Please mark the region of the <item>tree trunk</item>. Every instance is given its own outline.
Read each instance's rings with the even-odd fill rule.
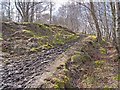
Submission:
[[[11,19],[11,9],[10,8],[11,4],[10,0],[9,0],[8,5],[9,5],[8,8],[8,16],[10,22]]]
[[[120,58],[120,2],[116,2],[116,9],[117,13],[116,17],[117,21],[117,36],[118,48],[118,54]]]
[[[34,16],[34,7],[35,3],[34,0],[33,1],[32,5],[33,7],[31,9],[31,13],[30,22],[33,22]]]
[[[110,3],[112,15],[113,25],[113,32],[112,30],[113,34],[113,44],[116,48],[118,50],[117,44],[116,31],[116,23],[115,10],[115,5],[112,5],[115,3],[111,2]]]
[[[101,31],[100,30],[97,18],[95,14],[95,11],[93,2],[90,2],[91,14],[93,18],[95,25],[97,33],[97,41],[100,42],[102,41]]]
[[[51,0],[50,1],[50,25],[52,22],[52,4]]]
[[[104,5],[105,11],[104,12],[105,18],[106,30],[106,39],[108,42],[109,39],[109,35],[110,37],[109,32],[108,23],[107,16],[106,7],[106,3],[104,1]]]

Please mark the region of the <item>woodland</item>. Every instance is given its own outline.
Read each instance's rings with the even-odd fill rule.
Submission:
[[[78,90],[82,89],[111,90],[119,90],[120,80],[120,26],[120,0],[0,0],[0,90],[6,90],[29,89],[50,90],[48,89],[59,90],[68,90],[73,89]]]

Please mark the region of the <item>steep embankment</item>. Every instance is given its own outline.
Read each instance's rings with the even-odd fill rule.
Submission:
[[[26,87],[30,82],[34,81],[35,76],[39,76],[44,73],[44,72],[47,66],[48,67],[51,62],[53,62],[56,57],[62,53],[68,48],[72,45],[73,45],[75,41],[80,37],[76,35],[76,34],[70,31],[66,28],[61,27],[61,26],[41,24],[29,23],[11,23],[5,22],[7,23],[2,23],[2,36],[3,34],[1,41],[2,39],[2,53],[4,53],[3,58],[1,65],[4,68],[0,70],[0,74],[2,74],[2,82],[0,85],[3,88],[7,88],[12,87],[16,88],[21,87]]]
[[[64,90],[71,88],[118,88],[119,77],[118,70],[118,61],[116,55],[117,54],[114,48],[115,47],[109,47],[109,45],[104,41],[103,40],[101,44],[96,42],[96,37],[94,36],[89,36],[82,40],[81,40],[78,42],[62,55],[58,58],[56,59],[61,61],[61,63],[59,63],[56,69],[51,75],[50,71],[51,77],[49,74],[49,77],[44,79],[44,83],[39,86],[40,87],[44,89],[45,88],[55,88],[58,90],[59,90],[62,88],[66,89]],[[108,49],[111,48],[113,49]],[[106,47],[107,45],[108,47]]]

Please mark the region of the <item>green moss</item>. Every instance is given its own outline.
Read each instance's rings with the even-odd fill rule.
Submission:
[[[3,49],[2,47],[2,52],[8,52],[8,50],[7,49]]]
[[[55,78],[53,78],[54,84],[54,88],[61,89],[59,88],[64,88],[67,87],[65,86],[70,87],[70,85],[69,81],[70,81],[68,77],[64,75],[60,74],[57,76],[61,79]]]
[[[54,87],[56,90],[60,90],[60,87],[58,85],[54,85],[53,89]]]
[[[90,35],[87,37],[91,40],[95,41],[97,38],[95,35]]]
[[[95,35],[91,35],[91,37],[94,41],[97,37]]]
[[[24,24],[24,25],[31,24],[31,22],[22,22],[22,23],[20,23],[20,24]],[[19,23],[18,24],[19,24]]]
[[[0,33],[0,38],[2,38],[2,33]]]
[[[30,25],[34,25],[36,28],[36,30],[29,30],[28,32],[28,30],[24,32],[31,33],[34,37],[38,38],[36,37],[47,36],[51,36],[53,33],[50,27],[46,25],[42,24],[34,23],[29,23],[31,24]],[[29,24],[25,24],[25,25],[29,25]],[[32,29],[32,28],[31,27],[31,29]]]
[[[90,35],[84,39],[83,42],[83,43],[87,44],[85,43],[88,43],[94,46],[95,48],[97,45],[96,40],[97,42],[96,36],[92,35]]]
[[[35,38],[42,40],[47,39],[50,37],[48,36],[39,36]]]
[[[40,29],[45,32],[43,33],[49,36],[54,34],[54,33],[51,28],[51,27],[48,26],[50,25],[40,24],[39,25]]]
[[[100,48],[99,50],[101,54],[107,54],[107,50],[105,48],[101,47]]]
[[[101,39],[103,40],[99,43],[102,45],[106,45],[106,40],[105,39]]]
[[[54,31],[53,26],[44,24],[38,24],[34,23],[32,24],[38,25],[39,29],[40,27],[40,32],[38,31],[37,33],[31,30],[23,30],[24,33],[28,35],[27,36],[33,37],[39,39],[40,43],[41,46],[41,44],[45,46],[42,47],[48,48],[52,47],[50,45],[52,45],[54,46],[55,45],[62,45],[73,40],[77,39],[79,36],[76,35],[68,31],[67,31],[60,27],[55,27],[54,25],[55,29]],[[47,44],[44,43],[49,42],[49,44],[51,44],[49,45]],[[25,24],[29,24],[27,23],[25,22]]]
[[[4,38],[0,37],[0,41],[4,40],[2,39]]]
[[[34,33],[30,30],[23,30],[21,31],[25,34],[27,34],[27,36],[34,37],[35,33]]]
[[[63,34],[60,32],[61,33],[57,33],[54,37],[53,43],[56,45],[56,44],[61,45],[76,39],[78,38],[78,36],[73,34],[69,35],[65,34]]]
[[[71,58],[71,61],[74,62],[79,62],[81,57],[81,55],[79,54],[75,54],[77,55],[73,55]]]
[[[24,22],[20,25],[24,24],[26,26],[26,30],[22,30],[22,34],[25,36],[27,36],[27,38],[33,37],[37,39],[40,46],[44,49],[48,49],[53,48],[53,47],[58,45],[62,45],[66,43],[70,42],[77,39],[79,36],[76,36],[78,35],[72,33],[72,32],[67,31],[67,29],[60,26],[59,27],[57,26],[44,24],[32,23],[26,22]],[[35,25],[36,29],[37,30],[29,30],[29,26],[31,25]],[[30,51],[36,51],[34,50],[30,49],[32,50]]]
[[[104,39],[101,40],[104,42],[106,42],[106,40]]]
[[[75,39],[79,38],[79,36],[72,34],[73,35],[69,35],[66,39],[65,37],[66,42],[72,41],[73,40],[77,40]]]
[[[63,71],[65,75],[68,75],[69,71],[68,69],[64,68]]]
[[[114,78],[115,80],[120,81],[120,74],[119,74],[115,77]]]
[[[104,86],[103,90],[114,90],[108,86]]]
[[[82,80],[82,83],[84,83],[89,86],[91,87],[93,83],[94,85],[95,81],[95,78],[91,76],[87,76],[86,78]]]
[[[53,79],[55,83],[55,87],[53,88],[61,89],[59,88],[64,88],[65,86],[65,82],[64,81],[57,78],[53,78]]]
[[[29,30],[21,30],[24,32],[29,33],[33,33]]]
[[[87,55],[83,54],[76,54],[71,57],[71,62],[78,63],[82,63],[80,62],[84,63],[88,60],[90,59]]]
[[[34,47],[30,49],[30,52],[38,52],[40,48],[34,48]]]
[[[60,45],[65,43],[65,42],[63,37],[64,36],[59,33],[57,33],[54,37],[53,44],[55,44],[56,46],[56,44]]]
[[[69,72],[67,68],[66,70],[65,64],[67,63],[62,63],[62,65],[61,63],[59,67],[57,67],[57,71],[59,72],[55,78],[52,78],[52,83],[54,83],[54,87],[52,88],[58,89],[58,90],[62,88],[68,87],[72,86],[70,84],[70,80],[68,76],[68,72]],[[61,70],[58,70],[59,69]]]
[[[32,48],[32,49],[29,50],[31,51],[37,51],[36,48]]]
[[[56,39],[56,41],[54,41],[55,46],[56,44],[59,45],[63,45],[64,43],[64,41],[59,39]]]
[[[95,60],[95,65],[96,67],[100,67],[106,62],[103,60],[98,60],[96,62]]]
[[[9,60],[8,61],[7,59],[2,62],[7,65],[8,64],[10,63]]]
[[[75,55],[76,54],[80,55],[82,53],[79,51],[75,51]],[[81,49],[81,48],[80,47],[80,49]]]
[[[42,46],[43,49],[49,49],[54,47],[54,46],[47,42],[47,43]]]

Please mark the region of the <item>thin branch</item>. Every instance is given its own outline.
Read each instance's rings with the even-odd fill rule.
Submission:
[[[15,4],[16,8],[19,12],[22,17],[23,17],[22,11],[21,10],[17,5],[17,4],[16,0],[15,0]]]
[[[37,3],[36,3],[33,5],[28,8],[30,9],[35,6],[44,2],[39,2]]]

